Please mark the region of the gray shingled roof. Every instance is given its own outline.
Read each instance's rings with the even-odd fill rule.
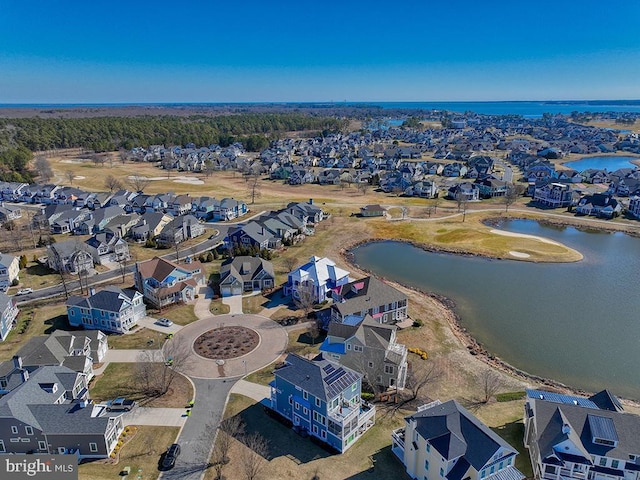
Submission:
[[[263,271],[275,280],[275,276],[272,263],[259,257],[243,256],[238,256],[233,258],[225,260],[221,266],[220,271],[221,284],[230,274],[240,281],[250,281],[259,273]],[[247,271],[247,266],[250,269]]]
[[[466,461],[478,471],[488,463],[491,458],[501,447],[517,453],[517,451],[480,421],[457,402],[452,400],[441,404],[437,404],[405,418],[417,421],[416,429],[420,436],[428,440],[431,444],[445,459],[449,460],[463,456]]]
[[[361,379],[361,375],[353,370],[331,361],[324,359],[322,355],[318,355],[312,361],[294,354],[289,354],[286,359],[286,365],[275,371],[275,376],[303,389],[323,401],[329,401],[337,396],[346,389]]]
[[[345,301],[334,303],[333,307],[337,309],[341,315],[348,315],[352,313],[366,311],[373,307],[379,306],[401,301],[406,301],[407,297],[401,292],[374,277],[367,277],[362,279],[351,282],[341,287],[341,295]],[[353,291],[354,286],[362,286],[357,292]]]
[[[105,311],[112,312],[119,312],[126,299],[132,300],[137,292],[136,290],[130,289],[122,289],[115,287],[107,287],[102,290],[87,298],[75,296],[69,297],[67,304],[87,308],[94,308]]]

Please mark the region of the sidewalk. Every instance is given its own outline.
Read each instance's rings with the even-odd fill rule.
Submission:
[[[231,393],[240,394],[248,397],[253,399],[258,402],[264,403],[264,401],[269,402],[270,400],[270,387],[258,384],[241,379],[235,383],[231,390]]]

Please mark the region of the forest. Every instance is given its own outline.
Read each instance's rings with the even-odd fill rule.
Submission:
[[[113,151],[123,148],[127,150],[137,146],[162,145],[184,145],[192,143],[199,147],[214,144],[226,146],[237,141],[242,142],[248,151],[259,151],[267,147],[271,139],[278,138],[282,133],[295,131],[336,132],[346,129],[348,121],[344,119],[306,115],[301,113],[248,113],[233,115],[175,117],[171,116],[68,118],[0,118],[0,181],[29,181],[33,178],[27,168],[32,156],[31,152],[65,148],[83,148],[97,152]]]

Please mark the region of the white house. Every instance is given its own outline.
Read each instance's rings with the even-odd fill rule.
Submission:
[[[0,253],[0,292],[7,291],[8,288],[14,280],[18,279],[19,273],[19,258],[12,255],[4,254]]]
[[[349,282],[349,272],[336,266],[335,262],[325,257],[323,258],[312,256],[309,262],[296,269],[289,273],[287,283],[284,288],[285,295],[291,295],[295,299],[300,298],[300,292],[301,288],[309,288],[318,304],[326,299],[331,291]]]

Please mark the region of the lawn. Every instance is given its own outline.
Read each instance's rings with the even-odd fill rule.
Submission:
[[[160,349],[166,339],[166,334],[153,330],[142,327],[139,327],[134,333],[126,334],[109,334],[108,339],[109,347],[115,349]]]
[[[165,307],[162,311],[152,310],[154,311],[147,310],[149,315],[160,318],[161,317],[167,318],[179,325],[187,325],[197,320],[198,319],[194,311],[194,304],[180,304],[178,305],[172,305]]]
[[[212,300],[210,304],[210,310],[213,315],[217,315],[228,314],[230,311],[230,306],[223,303],[221,298],[217,298],[219,299]]]
[[[112,480],[118,478],[125,478],[120,476],[120,472],[127,466],[131,467],[131,478],[138,480],[153,480],[159,477],[158,463],[162,454],[175,440],[179,431],[179,427],[166,427],[140,426],[135,428],[135,433],[130,436],[130,440],[123,444],[116,460],[100,460],[81,464],[78,469],[79,473],[79,480]]]
[[[242,299],[242,303],[243,313],[248,314],[256,314],[262,311],[265,307],[264,306],[269,302],[264,296],[260,295],[253,295],[251,296],[244,296]]]
[[[135,400],[141,405],[147,407],[173,407],[177,408],[184,407],[193,397],[193,390],[190,382],[180,374],[176,377],[165,395],[158,397],[148,397],[137,387],[136,370],[136,363],[110,363],[102,374],[96,377],[91,383],[90,392],[92,398],[97,401],[104,401],[122,396]]]
[[[380,415],[377,419],[376,424],[345,453],[341,455],[332,454],[312,442],[309,438],[303,439],[290,429],[267,415],[263,407],[246,397],[231,394],[225,415],[227,417],[239,414],[245,425],[245,433],[258,433],[268,441],[267,462],[261,478],[312,478],[315,473],[323,480],[366,477],[375,478],[407,478],[400,463],[395,459],[390,449],[391,443],[390,432],[403,424],[403,416],[406,412],[396,413],[388,416]],[[246,448],[241,441],[235,441],[230,454],[230,461],[224,470],[224,474],[229,480],[244,479],[240,463],[241,450]],[[209,469],[204,478],[210,480],[215,477],[213,469]],[[368,472],[372,464],[375,459],[375,469],[373,473]]]

